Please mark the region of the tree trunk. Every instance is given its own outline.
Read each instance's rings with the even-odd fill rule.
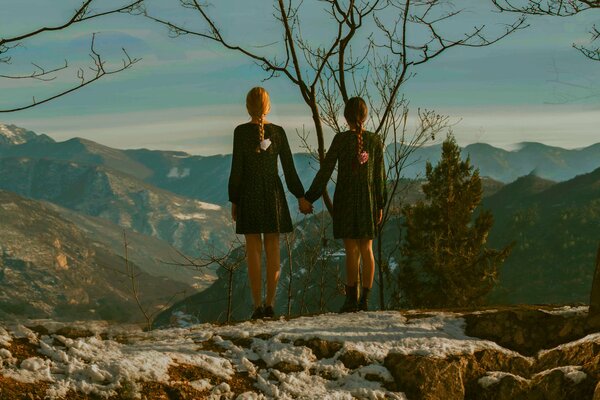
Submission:
[[[384,287],[385,285],[384,280],[383,261],[382,238],[382,232],[379,228],[377,238],[377,262],[379,281],[379,293],[380,309],[382,312],[385,308],[384,293]]]
[[[592,285],[590,300],[589,317],[600,317],[600,244],[599,244],[597,253],[595,271],[593,280]]]
[[[287,250],[288,251],[289,271],[288,294],[287,312],[287,316],[290,317],[291,313],[292,293],[292,287],[293,269],[292,252],[290,240],[288,233],[285,237]]]
[[[233,269],[229,269],[231,270],[228,270],[228,294],[227,315],[227,322],[230,322],[231,320],[232,296],[233,297],[232,293],[233,285]]]
[[[307,104],[311,110],[312,118],[314,123],[317,139],[318,145],[317,147],[319,159],[320,164],[322,164],[325,158],[324,132],[323,128],[316,98],[314,95],[311,95],[309,101],[307,101]],[[326,187],[323,194],[323,200],[326,207],[329,213],[332,214],[333,212],[333,204]]]

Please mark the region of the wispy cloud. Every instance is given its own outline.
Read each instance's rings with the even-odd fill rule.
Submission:
[[[244,105],[240,104],[214,105],[201,107],[68,117],[60,119],[16,119],[9,121],[27,128],[46,133],[58,140],[65,140],[75,136],[87,138],[116,148],[141,148],[179,150],[205,155],[231,152],[232,131],[235,126],[248,120]],[[477,142],[483,142],[506,148],[523,141],[535,141],[568,148],[587,146],[598,141],[598,126],[600,126],[600,114],[598,108],[593,106],[579,107],[563,106],[448,108],[438,110],[450,116],[455,123],[453,131],[461,145]],[[312,129],[310,116],[303,106],[294,104],[275,104],[269,119],[285,128],[294,151],[301,151],[300,142],[295,130]],[[408,128],[414,128],[415,119],[411,116]],[[332,134],[328,133],[326,143],[331,140]]]

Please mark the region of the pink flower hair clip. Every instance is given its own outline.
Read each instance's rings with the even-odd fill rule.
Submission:
[[[367,162],[369,158],[369,154],[365,151],[363,150],[358,156],[358,160],[361,165]]]

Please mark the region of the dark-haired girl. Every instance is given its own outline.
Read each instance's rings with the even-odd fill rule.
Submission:
[[[377,134],[364,130],[364,124],[368,116],[368,107],[361,97],[353,97],[346,102],[344,115],[350,130],[336,135],[310,188],[305,195],[306,200],[312,203],[322,195],[337,163],[338,167],[337,180],[333,202],[333,231],[335,239],[343,239],[346,253],[346,272],[347,276],[346,297],[341,313],[368,309],[368,298],[374,278],[374,258],[372,248],[372,243],[376,233],[377,225],[381,223],[386,196],[386,188],[382,141]],[[359,266],[361,258],[363,279],[360,300],[357,301],[358,293],[357,285]]]

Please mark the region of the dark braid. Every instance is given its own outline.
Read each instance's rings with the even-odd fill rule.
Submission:
[[[344,115],[348,123],[356,127],[357,140],[356,153],[357,165],[365,162],[361,160],[364,147],[363,126],[368,116],[368,108],[365,101],[359,97],[351,97],[346,103],[344,111]]]
[[[362,122],[357,122],[356,125],[358,129],[357,134],[357,154],[359,157],[363,150],[363,129]]]

